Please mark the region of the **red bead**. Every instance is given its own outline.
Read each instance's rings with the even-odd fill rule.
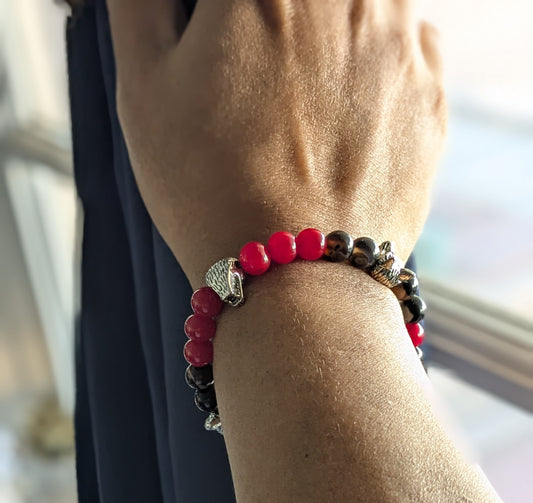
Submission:
[[[194,292],[191,298],[191,306],[194,312],[194,313],[210,317],[214,317],[218,315],[222,309],[224,303],[223,302],[215,291],[206,286],[199,289]]]
[[[213,362],[213,346],[211,342],[198,341],[188,340],[184,347],[183,354],[188,363],[196,367],[202,367]]]
[[[417,347],[421,345],[424,339],[424,335],[425,333],[423,328],[420,323],[409,323],[405,325],[414,346]]]
[[[309,228],[301,231],[296,238],[297,253],[302,259],[309,260],[318,260],[323,256],[326,248],[326,240],[323,233],[316,229]]]
[[[258,242],[250,242],[243,246],[239,255],[239,261],[244,271],[251,275],[261,275],[269,269],[271,261],[264,245]]]
[[[197,314],[193,314],[186,319],[184,326],[185,333],[191,340],[202,341],[207,341],[214,337],[216,330],[216,322],[211,318]]]
[[[294,235],[285,231],[280,231],[273,234],[269,239],[267,246],[267,251],[272,261],[282,264],[286,264],[292,262],[296,257],[296,244]]]

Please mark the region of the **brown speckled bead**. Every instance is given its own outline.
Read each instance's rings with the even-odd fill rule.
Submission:
[[[422,298],[416,295],[414,295],[408,300],[400,302],[405,323],[419,323],[424,317],[426,305]]]
[[[196,391],[194,396],[194,400],[196,405],[201,411],[208,412],[214,412],[217,408],[217,400],[214,386],[211,385],[205,389]]]
[[[417,277],[415,273],[409,269],[405,268],[402,268],[399,277],[400,283],[392,288],[393,292],[399,301],[404,300],[408,300],[414,295],[418,295],[419,291],[419,285]]]
[[[352,254],[349,259],[354,266],[361,269],[365,269],[373,266],[380,253],[379,245],[372,239],[367,237],[356,238],[354,242]]]
[[[213,381],[213,369],[211,363],[202,367],[196,367],[192,365],[189,365],[186,371],[185,375],[185,379],[187,383],[191,388],[199,390],[206,389]]]
[[[354,240],[349,234],[344,231],[337,230],[330,233],[326,236],[326,248],[324,256],[331,262],[342,262],[348,260],[352,253]]]

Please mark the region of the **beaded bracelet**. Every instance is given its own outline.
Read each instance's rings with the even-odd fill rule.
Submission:
[[[222,424],[219,416],[212,369],[213,353],[213,340],[216,330],[216,319],[225,303],[237,308],[244,304],[243,283],[247,275],[256,276],[266,273],[272,262],[283,264],[291,263],[297,256],[305,260],[316,260],[323,258],[332,262],[348,262],[357,268],[363,270],[373,278],[393,291],[400,303],[407,331],[420,359],[423,355],[420,347],[424,338],[424,330],[421,324],[426,308],[424,301],[419,297],[418,279],[414,272],[405,268],[403,262],[394,255],[394,244],[388,240],[379,245],[371,238],[365,237],[354,239],[345,231],[334,231],[326,236],[317,229],[309,228],[303,230],[296,236],[284,231],[273,233],[266,246],[258,242],[247,243],[241,250],[238,258],[225,258],[214,264],[206,274],[206,286],[195,291],[191,299],[192,315],[185,320],[184,331],[189,339],[184,346],[184,356],[189,364],[185,374],[186,383],[195,390],[194,400],[197,407],[202,411],[210,413],[205,422],[205,430],[223,433]]]

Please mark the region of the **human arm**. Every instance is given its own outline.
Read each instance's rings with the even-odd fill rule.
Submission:
[[[426,215],[431,177],[443,138],[445,115],[438,60],[431,42],[422,50],[417,38],[430,36],[411,25],[408,2],[257,2],[244,1],[200,2],[192,23],[178,44],[158,2],[145,9],[109,2],[117,55],[120,113],[139,186],[149,210],[195,288],[201,285],[205,269],[220,256],[233,255],[241,244],[252,239],[265,240],[273,230],[286,229],[294,231],[310,226],[397,241],[403,258],[411,252]],[[417,500],[456,501],[458,496],[488,502],[482,486],[443,433],[424,393],[428,383],[407,340],[398,307],[391,293],[356,270],[325,263],[296,263],[276,269],[248,286],[246,308],[222,315],[215,343],[215,378],[238,500],[242,501]]]

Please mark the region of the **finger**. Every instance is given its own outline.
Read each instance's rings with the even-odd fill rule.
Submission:
[[[182,3],[174,0],[108,0],[107,2],[117,69],[119,73],[145,70],[147,65],[152,61],[157,60],[162,53],[171,48],[178,42],[181,31],[186,27],[186,17]]]
[[[388,0],[383,4],[388,4],[390,8],[396,11],[396,13],[400,13],[406,16],[410,15],[413,11],[414,4],[414,0]]]
[[[408,28],[413,25],[414,0],[386,0],[378,3],[378,7],[385,12],[384,18],[387,19],[389,26],[393,26],[395,27],[400,26]]]
[[[440,49],[440,43],[439,45],[440,38],[438,30],[430,23],[424,21],[420,23],[419,30],[420,46],[426,63],[431,72],[439,79],[442,77],[442,59]]]

